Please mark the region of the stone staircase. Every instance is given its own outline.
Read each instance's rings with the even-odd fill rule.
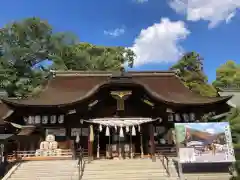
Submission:
[[[86,164],[82,179],[83,180],[124,180],[122,179],[131,180],[160,180],[158,179],[165,180],[179,180],[177,169],[175,166],[173,159],[169,159],[168,169],[169,175],[167,172],[159,158],[155,163],[150,159],[132,159],[130,160],[97,160],[90,163],[91,164]],[[227,173],[192,173],[190,174],[184,174],[184,179],[187,180],[228,180],[231,176]]]
[[[22,162],[19,166],[7,180],[78,180],[77,167],[77,161],[75,160],[53,160],[51,161],[32,161]]]
[[[160,160],[158,158],[156,162],[154,162],[153,163],[151,159],[131,159],[127,160],[99,160],[93,161],[89,164],[86,164],[82,179],[83,180],[125,180],[123,179],[130,180],[160,180],[158,179],[165,180],[175,180],[178,178],[176,177],[168,177],[166,171],[163,166]]]
[[[183,176],[185,180],[229,180],[231,176],[229,173],[226,173],[223,172],[219,173],[184,173]],[[176,162],[177,158],[170,158],[169,161],[169,167],[170,177],[177,177],[178,175],[178,168],[175,166],[174,159]]]
[[[179,180],[177,169],[175,166],[173,159],[169,159],[168,169],[170,174],[168,174],[160,159],[157,159],[155,163],[150,159],[129,159],[127,160],[95,160],[90,163],[86,163],[83,174],[82,180],[144,180]],[[78,169],[76,160],[53,160],[51,161],[30,161],[22,162],[17,168],[11,175],[11,176],[3,180],[78,180]],[[228,173],[193,173],[191,174],[184,174],[184,180],[229,180],[230,176]]]

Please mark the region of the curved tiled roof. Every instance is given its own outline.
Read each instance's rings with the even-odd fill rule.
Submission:
[[[201,96],[192,92],[187,88],[183,84],[174,72],[165,71],[147,72],[128,72],[127,75],[121,76],[119,75],[115,76],[110,72],[90,72],[68,71],[66,72],[56,72],[55,77],[51,80],[49,82],[44,91],[37,97],[25,99],[3,99],[2,101],[9,105],[18,106],[65,106],[82,101],[87,99],[97,92],[103,87],[107,86],[111,86],[113,84],[118,84],[118,86],[123,86],[127,84],[131,86],[132,85],[138,86],[144,88],[145,91],[150,97],[165,103],[179,104],[192,105],[198,105],[211,104],[215,103],[229,100],[232,96],[222,97],[213,97],[213,98]]]

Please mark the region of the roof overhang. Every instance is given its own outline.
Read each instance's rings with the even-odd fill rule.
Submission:
[[[101,88],[108,86],[116,85],[126,87],[133,86],[137,86],[143,88],[146,92],[147,95],[151,98],[156,101],[162,102],[166,104],[179,105],[190,105],[192,106],[197,105],[195,106],[202,105],[209,105],[217,103],[226,102],[233,97],[231,96],[233,95],[218,97],[202,97],[199,95],[197,99],[200,99],[200,101],[194,101],[194,99],[189,101],[189,99],[184,101],[175,100],[173,96],[173,98],[169,98],[157,93],[151,89],[146,85],[136,80],[128,79],[121,80],[107,81],[106,81],[99,84],[94,87],[83,96],[71,102],[67,102],[62,104],[50,104],[52,105],[46,104],[38,104],[38,102],[34,100],[32,101],[34,102],[29,102],[29,100],[19,99],[20,100],[12,99],[2,99],[3,102],[11,107],[22,107],[26,106],[38,108],[41,107],[52,107],[61,108],[75,105],[83,101],[89,101],[92,96],[96,93],[100,91]]]

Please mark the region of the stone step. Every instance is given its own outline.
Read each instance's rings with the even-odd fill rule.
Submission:
[[[27,179],[30,177],[69,177],[74,175],[72,173],[66,174],[53,174],[49,175],[51,174],[49,173],[45,174],[24,174],[26,175],[23,174],[19,175],[21,174],[16,175],[12,175],[11,178],[16,178],[21,177]]]
[[[26,179],[26,177],[21,177],[7,179],[10,180],[78,180],[78,177],[72,177],[66,176],[68,177],[30,177]]]
[[[126,170],[122,169],[121,170],[115,169],[111,169],[110,171],[106,170],[107,171],[102,171],[90,169],[85,168],[87,169],[84,170],[84,174],[99,174],[99,175],[111,173],[114,174],[130,174],[134,173],[132,174],[140,173],[138,174],[149,173],[163,173],[167,172],[163,169],[148,169],[148,168],[140,170],[138,169],[124,169]]]
[[[141,177],[127,177],[123,179],[130,180],[179,180],[179,178],[177,177],[167,177],[151,176],[145,176]],[[85,177],[85,176],[81,179],[84,180],[114,180],[112,179],[117,180],[123,180],[122,178],[124,177],[97,177],[99,176],[92,177],[88,178],[90,177]]]

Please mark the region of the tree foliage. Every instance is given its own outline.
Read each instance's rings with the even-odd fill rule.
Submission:
[[[53,69],[74,70],[114,70],[119,70],[123,64],[127,63],[129,67],[133,66],[134,57],[134,53],[130,50],[123,47],[112,47],[98,46],[87,43],[80,43],[73,46],[63,48],[61,52],[58,56],[53,59],[54,63],[53,65]]]
[[[130,50],[120,47],[111,47],[97,46],[86,43],[79,43],[76,37],[69,33],[54,33],[50,24],[38,18],[29,18],[21,21],[12,23],[7,25],[0,30],[0,87],[6,90],[9,96],[25,96],[39,88],[42,84],[49,76],[49,69],[43,68],[33,69],[35,65],[47,59],[53,61],[53,65],[51,68],[58,70],[116,70],[120,68],[122,64],[127,64],[131,67],[133,65],[134,53]]]
[[[213,83],[214,86],[218,88],[239,88],[240,86],[240,66],[235,63],[234,61],[230,60],[224,64],[219,67],[216,71],[216,79]]]
[[[56,53],[55,44],[60,43],[59,38],[53,36],[52,30],[50,25],[46,22],[42,21],[37,18],[30,18],[23,21],[17,22],[12,23],[7,25],[0,30],[0,49],[1,53],[0,60],[0,65],[1,75],[0,77],[1,87],[6,90],[9,96],[23,96],[28,93],[32,91],[35,87],[41,84],[45,76],[45,71],[37,70],[33,70],[32,67],[43,60],[47,59],[50,55]]]
[[[233,139],[233,143],[235,144],[239,144],[240,142],[240,108],[238,107],[236,108],[232,108],[227,118],[227,120],[229,123],[231,127],[231,131]]]
[[[171,67],[171,70],[175,70],[180,78],[187,87],[194,92],[195,92],[204,96],[216,96],[217,93],[215,88],[212,86],[208,84],[208,80],[206,75],[204,74],[203,63],[203,59],[198,53],[194,52],[189,52],[184,55],[176,64]]]

